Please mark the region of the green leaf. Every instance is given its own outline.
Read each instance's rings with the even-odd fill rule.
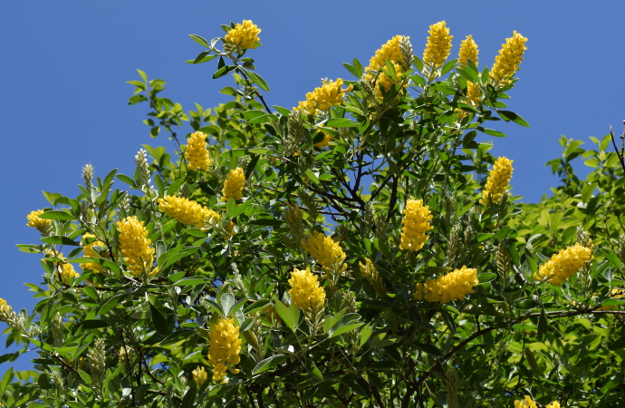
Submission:
[[[79,369],[78,372],[80,376],[86,384],[91,385],[92,385],[92,379],[90,375],[84,371]]]
[[[279,354],[268,357],[261,361],[254,367],[252,371],[252,375],[259,374],[278,364],[283,361],[288,357],[282,354]]]
[[[477,129],[489,135],[497,137],[506,137],[506,135],[502,132],[501,132],[491,129],[484,128],[480,126],[478,126]]]
[[[325,125],[326,127],[341,128],[346,128],[357,127],[360,125],[359,124],[348,119],[342,118],[332,118],[327,121]]]
[[[196,277],[187,277],[178,281],[173,284],[175,286],[192,286],[209,283],[208,279]]]
[[[482,274],[478,274],[477,277],[480,283],[487,282],[491,281],[496,278],[497,275],[494,273],[480,273]]]
[[[76,246],[80,246],[80,243],[76,242],[71,239],[67,237],[61,236],[51,236],[53,237],[42,238],[41,241],[45,243],[61,245]]]
[[[230,293],[224,293],[220,299],[220,303],[223,309],[224,315],[225,317],[229,316],[232,309],[236,301],[235,296]]]
[[[208,42],[202,37],[198,35],[194,34],[189,34],[189,37],[199,44],[207,48],[210,48],[210,46]]]
[[[317,184],[321,183],[320,182],[317,176],[312,170],[308,169],[307,169],[305,173],[310,179],[313,183]]]
[[[316,365],[313,360],[309,358],[303,357],[304,367],[305,365],[306,370],[318,379],[318,380],[323,381],[323,375]]]
[[[186,393],[182,401],[181,408],[192,408],[194,405],[195,400],[197,391],[195,387],[190,387],[188,391]]]
[[[162,335],[166,335],[169,333],[167,321],[166,320],[159,310],[150,303],[150,309],[151,313],[152,321],[157,332]]]
[[[295,305],[291,304],[289,309],[280,301],[275,299],[275,309],[282,319],[292,331],[295,331],[295,328],[297,328],[299,321],[300,311]]]
[[[134,180],[130,177],[124,174],[119,174],[118,173],[117,178],[133,187],[133,188],[137,188]]]
[[[544,308],[542,310],[541,308],[541,313],[538,322],[537,331],[537,335],[539,342],[540,340],[541,342],[548,330],[548,320],[547,320]]]
[[[83,320],[81,323],[82,328],[85,329],[97,329],[105,327],[109,327],[109,324],[101,320]]]
[[[256,73],[251,71],[247,71],[247,72],[249,76],[252,80],[255,83],[262,89],[267,92],[270,92],[269,86],[266,82],[261,76]]]
[[[423,351],[436,357],[440,356],[443,354],[441,350],[437,347],[431,344],[415,343],[414,343],[417,348]]]
[[[213,75],[213,79],[216,79],[221,77],[236,69],[237,67],[232,65],[228,65],[218,69],[218,71]]]
[[[351,323],[339,327],[332,333],[330,337],[333,338],[353,330],[365,324],[363,323]]]
[[[498,112],[502,118],[506,121],[512,121],[522,126],[526,127],[530,127],[530,125],[519,115],[513,112],[504,110],[499,110]]]
[[[11,382],[14,376],[13,371],[13,367],[9,367],[9,368],[5,373],[0,383],[0,395],[3,395],[9,382]]]
[[[82,292],[94,300],[98,301],[99,297],[97,291],[91,286],[85,286],[82,288]]]
[[[56,220],[74,220],[75,218],[76,217],[67,211],[61,210],[49,210],[39,215],[39,218],[43,219]]]
[[[125,296],[128,296],[125,294],[120,294],[112,297],[107,300],[100,308],[96,314],[97,315],[103,315],[115,307],[123,300]]]
[[[335,315],[331,317],[327,317],[323,325],[323,332],[326,333],[333,327],[337,324],[346,312],[348,308],[344,308]]]
[[[359,344],[361,348],[366,342],[367,342],[371,335],[373,331],[373,327],[368,323],[367,323],[360,332],[360,340]]]

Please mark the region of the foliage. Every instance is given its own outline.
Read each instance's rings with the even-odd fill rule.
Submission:
[[[218,59],[215,79],[232,72],[236,86],[221,90],[233,99],[215,108],[190,111],[160,95],[166,82],[150,79],[141,71],[129,104],[148,103],[150,135],[158,138],[164,130],[175,143],[173,156],[163,147],[143,146],[133,176],[110,171],[104,178],[95,177],[91,166],[84,168],[82,193],[75,198],[45,192],[51,206],[27,219],[42,234],[41,243],[17,247],[42,257],[43,284],[26,284],[39,300],[31,315],[0,302],[0,320],[7,323],[7,344],[19,344],[22,351],[3,355],[0,361],[14,361],[23,351],[36,347],[35,371],[7,371],[0,382],[0,399],[6,407],[232,407],[350,406],[391,407],[617,406],[625,401],[622,296],[625,243],[620,217],[623,200],[623,173],[616,153],[607,153],[609,138],[593,139],[599,150],[582,150],[580,142],[563,138],[564,156],[549,163],[564,183],[538,204],[513,203],[505,187],[510,176],[498,178],[497,200],[482,202],[487,170],[496,162],[487,145],[476,141],[479,132],[498,137],[506,136],[486,125],[499,119],[529,126],[503,102],[516,82],[516,65],[492,81],[487,67],[479,71],[471,56],[462,65],[448,58],[452,40],[443,22],[435,26],[448,44],[427,43],[437,62],[426,66],[413,52],[408,37],[396,36],[383,47],[366,71],[357,59],[345,66],[355,79],[324,81],[319,91],[311,91],[302,110],[268,106],[264,94],[270,88],[245,52],[258,46],[259,29],[249,21],[223,28],[236,31],[231,44],[191,35],[205,50],[189,62],[195,65]],[[534,277],[554,253],[577,242],[595,257],[559,287]],[[583,182],[575,174],[571,162],[579,156],[594,170]],[[513,59],[520,63],[525,39],[516,33]],[[402,250],[402,239],[417,234],[419,244]],[[183,132],[192,138],[193,155],[187,155]],[[198,150],[204,148],[197,132],[206,134],[208,158]],[[202,166],[188,165],[189,157],[202,157]],[[75,264],[82,274],[62,273]]]

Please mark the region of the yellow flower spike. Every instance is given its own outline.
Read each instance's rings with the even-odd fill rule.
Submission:
[[[403,73],[401,65],[396,62],[392,62],[395,72],[395,76],[396,80],[394,80],[388,75],[384,72],[380,73],[378,80],[382,87],[385,91],[389,91],[391,87],[401,81],[401,77]]]
[[[561,406],[559,402],[557,401],[553,401],[552,403],[547,405],[546,408],[561,408]]]
[[[414,296],[416,300],[426,300],[430,302],[446,303],[450,301],[459,300],[464,300],[465,296],[470,293],[474,293],[473,287],[480,283],[477,277],[477,270],[464,266],[460,269],[457,269],[447,274],[434,279],[428,279],[423,283],[417,284]]]
[[[226,370],[231,366],[240,363],[240,354],[242,341],[239,336],[239,327],[234,325],[233,319],[220,317],[212,327],[209,336],[209,341],[208,360],[212,367],[213,371],[213,382],[219,382],[226,383]],[[230,368],[230,372],[234,374],[238,373],[238,370]]]
[[[215,221],[219,221],[220,217],[217,213],[194,201],[183,197],[169,196],[169,195],[164,198],[159,198],[159,211],[165,213],[179,222],[185,224],[190,225],[203,230],[208,230],[207,225]]]
[[[497,204],[499,203],[501,196],[507,189],[510,181],[513,169],[512,165],[513,161],[508,159],[505,157],[499,157],[495,163],[489,175],[481,202],[486,205]]]
[[[401,237],[400,248],[404,250],[417,251],[423,247],[428,238],[426,232],[433,228],[428,222],[433,218],[431,214],[428,206],[423,205],[423,200],[408,200],[405,207],[402,231]]]
[[[188,140],[184,155],[188,162],[188,170],[196,170],[207,171],[212,161],[209,156],[207,148],[206,135],[203,133],[198,131],[191,135]]]
[[[554,285],[559,286],[581,269],[584,265],[592,259],[592,250],[582,246],[577,242],[576,245],[560,250],[558,254],[554,254],[549,261],[540,266],[538,274],[533,277],[538,280],[546,279]]]
[[[221,201],[226,201],[230,198],[234,198],[236,200],[240,200],[244,189],[245,181],[245,176],[242,168],[237,168],[234,170],[230,170],[230,171],[224,184]]]
[[[52,225],[52,220],[45,219],[41,219],[39,216],[44,213],[44,210],[38,210],[30,212],[27,216],[28,221],[27,226],[35,228],[43,234],[46,234],[50,229]]]
[[[301,242],[303,248],[310,253],[312,257],[316,259],[323,268],[329,270],[335,270],[339,271],[345,259],[346,255],[339,245],[339,243],[334,241],[331,236],[326,236],[322,233],[315,231]]]
[[[423,62],[426,67],[430,67],[431,71],[433,71],[441,67],[449,56],[452,45],[452,40],[453,36],[449,35],[450,31],[446,26],[445,20],[430,26],[429,35],[423,57]]]
[[[339,105],[343,102],[345,93],[352,91],[353,87],[350,85],[347,89],[342,89],[343,81],[340,77],[336,81],[328,81],[311,92],[307,93],[305,101],[301,101],[298,107],[293,108],[301,110],[308,115],[315,116],[319,112],[326,112],[333,106]]]
[[[262,30],[250,20],[243,20],[243,22],[236,24],[234,28],[229,31],[224,38],[225,43],[238,50],[250,49],[254,49],[257,47],[256,42],[260,41],[258,35]]]
[[[510,83],[510,80],[518,69],[523,57],[524,51],[528,48],[524,45],[528,39],[515,31],[513,33],[513,37],[507,38],[500,51],[490,72],[490,79],[495,86],[499,85],[504,86]]]
[[[467,95],[466,97],[470,104],[475,107],[479,106],[481,103],[481,92],[479,87],[474,83],[470,81],[467,81]]]
[[[207,381],[208,377],[208,376],[204,367],[200,366],[199,366],[192,372],[193,378],[193,379],[197,387],[197,388],[201,388],[203,384]]]
[[[517,408],[537,408],[537,406],[535,402],[530,397],[526,395],[524,399],[525,400],[516,400],[514,403],[514,407]]]
[[[370,60],[369,66],[364,70],[369,71],[381,71],[386,65],[385,61],[388,60],[397,63],[402,63],[403,57],[400,45],[403,36],[397,35],[385,43],[381,48],[376,51],[374,56]]]
[[[313,314],[323,309],[326,297],[325,290],[321,287],[317,276],[311,273],[310,269],[306,267],[306,270],[301,270],[295,269],[291,274],[291,278],[289,281],[291,288],[289,292],[292,303],[297,307],[309,314]]]
[[[0,298],[0,321],[9,323],[7,322],[11,321],[15,319],[15,313],[10,305],[7,304],[6,300]]]
[[[94,258],[99,257],[98,253],[95,251],[94,247],[97,246],[104,248],[106,247],[105,243],[99,240],[95,240],[90,243],[84,242],[88,239],[97,238],[92,234],[86,232],[83,236],[84,255],[85,257]],[[94,262],[84,263],[80,265],[83,271],[90,270],[94,271],[96,273],[100,273],[104,272],[103,266],[99,264]]]
[[[62,282],[69,285],[71,278],[76,278],[80,276],[80,274],[76,272],[73,266],[69,263],[59,263],[57,266],[57,271]]]
[[[136,216],[124,218],[116,223],[119,234],[119,246],[122,253],[123,259],[126,263],[129,271],[135,275],[140,277],[144,272],[152,276],[158,272],[158,268],[153,268],[154,257],[155,249],[150,247],[152,241],[147,238],[148,231],[145,227],[143,222],[138,220]]]
[[[461,42],[458,60],[458,65],[467,65],[467,61],[470,60],[477,66],[478,64],[478,55],[479,51],[476,43],[473,39],[471,34],[467,38]]]

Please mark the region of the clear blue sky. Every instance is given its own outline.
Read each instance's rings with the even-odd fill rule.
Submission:
[[[410,36],[416,54],[422,54],[429,25],[445,19],[454,37],[452,55],[456,55],[460,41],[471,33],[480,47],[480,65],[490,65],[506,37],[516,30],[529,39],[517,86],[510,94],[509,107],[530,122],[531,128],[502,124],[497,128],[509,134],[507,139],[495,139],[493,153],[514,159],[513,193],[535,203],[558,182],[544,164],[562,153],[557,141],[561,134],[590,142],[588,136],[605,136],[611,123],[619,133],[625,113],[622,97],[625,93],[623,70],[625,63],[623,19],[625,2],[615,1],[449,1],[443,2],[395,1],[384,4],[379,1],[255,1],[219,2],[194,0],[70,1],[51,1],[0,2],[0,111],[2,140],[6,149],[1,164],[5,180],[1,205],[4,220],[0,243],[3,265],[0,295],[17,310],[35,305],[23,282],[40,283],[42,272],[38,256],[19,252],[14,244],[38,242],[39,232],[25,226],[27,213],[48,205],[40,191],[44,190],[76,197],[82,166],[91,162],[101,178],[114,167],[127,174],[134,170],[134,156],[144,142],[173,149],[173,143],[165,138],[151,139],[143,122],[146,105],[126,106],[134,88],[124,82],[139,78],[136,69],[144,70],[150,78],[163,78],[169,85],[164,95],[190,109],[195,101],[208,108],[228,99],[217,91],[232,83],[229,79],[211,80],[215,64],[192,66],[183,61],[195,57],[202,48],[187,37],[191,32],[209,39],[223,34],[219,24],[250,19],[264,30],[260,35],[263,47],[250,52],[260,73],[273,89],[266,97],[269,104],[291,108],[326,77],[352,79],[341,63],[357,58],[365,65],[376,50],[395,34]],[[17,366],[27,367],[25,358]],[[0,364],[0,374],[8,367]]]

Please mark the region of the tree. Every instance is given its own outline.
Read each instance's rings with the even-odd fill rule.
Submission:
[[[616,406],[625,399],[622,377],[624,350],[621,303],[625,240],[621,220],[623,174],[617,153],[608,153],[609,136],[597,142],[600,151],[582,150],[579,141],[562,140],[565,156],[549,163],[564,183],[538,204],[515,203],[508,191],[513,162],[488,154],[490,145],[476,142],[478,132],[505,137],[486,123],[501,120],[529,125],[504,104],[525,50],[525,38],[514,31],[491,66],[478,70],[478,47],[470,36],[462,42],[459,58],[450,60],[451,37],[444,21],[432,25],[423,59],[414,54],[408,37],[396,36],[381,47],[365,69],[357,59],[345,66],[355,80],[326,80],[294,109],[268,105],[263,95],[270,87],[257,72],[247,50],[258,48],[260,29],[250,21],[223,26],[226,36],[208,41],[196,34],[190,37],[206,49],[189,63],[199,64],[218,59],[214,79],[232,73],[236,86],[222,89],[232,100],[211,110],[201,106],[186,114],[181,105],[161,96],[166,82],[141,74],[129,103],[149,103],[148,123],[152,138],[165,131],[174,142],[175,154],[147,145],[137,154],[135,175],[111,173],[99,179],[90,165],[84,166],[82,194],[75,198],[45,192],[52,207],[30,213],[28,225],[42,232],[40,244],[19,245],[20,250],[42,256],[44,284],[28,284],[39,300],[32,314],[15,312],[0,300],[0,320],[6,323],[7,344],[21,344],[22,351],[3,355],[0,361],[13,361],[26,349],[36,347],[35,371],[7,371],[0,382],[0,399],[6,407],[240,406],[499,407]],[[575,176],[571,161],[581,155],[594,170],[583,182]],[[192,130],[183,141],[179,134],[187,121]],[[126,190],[112,187],[115,179],[127,184]]]

